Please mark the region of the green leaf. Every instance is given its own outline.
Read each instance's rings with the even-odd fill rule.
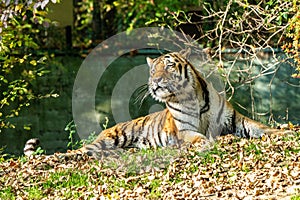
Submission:
[[[29,130],[27,131],[31,130],[31,125],[24,125],[23,129],[24,127],[24,130]]]
[[[36,66],[37,65],[37,61],[35,60],[31,60],[30,63],[31,65]]]
[[[21,40],[17,42],[17,44],[20,48],[22,45],[22,41]]]

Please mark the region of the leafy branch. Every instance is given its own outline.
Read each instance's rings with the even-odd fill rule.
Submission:
[[[38,1],[27,1],[13,2],[9,0],[0,2],[0,34],[0,87],[1,91],[0,96],[0,130],[6,128],[14,128],[15,126],[10,119],[19,115],[20,110],[24,107],[29,106],[32,100],[47,96],[45,95],[38,94],[34,85],[34,81],[39,77],[50,72],[44,67],[49,58],[48,54],[44,51],[37,52],[42,44],[41,39],[38,34],[48,26],[49,20],[45,18],[47,12],[43,10],[49,2],[48,0]],[[57,1],[53,0],[51,1],[55,3]]]

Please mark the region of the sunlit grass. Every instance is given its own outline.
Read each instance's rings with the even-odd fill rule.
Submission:
[[[32,160],[27,158],[21,157],[13,160],[4,160],[1,164],[11,165],[11,167],[19,166],[20,172],[15,170],[14,177],[8,177],[2,172],[0,179],[0,199],[14,199],[21,197],[25,197],[28,199],[47,199],[54,196],[66,199],[78,199],[82,198],[89,199],[101,195],[108,198],[122,198],[122,195],[141,195],[148,199],[159,199],[164,198],[165,191],[164,187],[170,187],[168,190],[178,187],[189,187],[193,188],[196,183],[200,187],[214,188],[212,183],[232,187],[238,184],[242,187],[246,187],[247,182],[239,182],[242,177],[249,174],[254,173],[258,174],[260,170],[266,171],[265,164],[278,168],[283,166],[287,169],[293,169],[288,167],[295,154],[299,153],[299,134],[295,134],[295,136],[280,140],[275,141],[276,145],[264,142],[258,139],[249,140],[241,139],[237,139],[233,137],[223,138],[215,143],[208,149],[204,151],[194,147],[182,152],[171,148],[163,148],[131,151],[127,150],[120,151],[117,157],[113,158],[108,157],[101,161],[95,160],[64,160],[62,163],[58,162],[53,164],[51,160],[47,161],[41,160],[41,163],[31,164]],[[282,155],[282,159],[278,163],[271,160],[274,153]],[[21,166],[28,166],[32,167],[28,172]],[[298,194],[290,198],[296,200],[300,199]],[[288,151],[291,155],[286,157]],[[262,166],[257,166],[259,162]],[[280,151],[283,147],[284,151]],[[257,178],[256,174],[253,178]]]

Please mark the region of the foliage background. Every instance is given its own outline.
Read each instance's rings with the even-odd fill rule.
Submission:
[[[272,93],[284,92],[284,88],[291,86],[298,87],[299,83],[299,4],[299,0],[283,0],[277,1],[269,0],[257,1],[238,0],[216,1],[199,0],[181,1],[130,1],[119,0],[103,2],[99,9],[102,34],[99,38],[100,41],[113,34],[125,30],[129,32],[134,28],[149,26],[160,26],[183,32],[197,40],[198,44],[192,44],[186,41],[187,45],[200,49],[204,47],[216,63],[216,67],[210,70],[219,72],[227,85],[225,89],[229,100],[236,99],[243,102],[235,105],[239,110],[253,118],[261,120],[260,115],[269,115],[268,123],[275,122],[278,118],[274,116],[273,111],[286,110],[285,106],[278,108],[278,104],[286,105],[286,103],[278,103],[275,108],[272,102],[278,101],[272,97]],[[260,101],[254,93],[258,89],[255,85],[255,80],[263,80],[270,94],[264,97],[268,102]],[[81,23],[86,31],[92,22],[95,18],[92,12],[87,11],[83,21],[89,23]],[[284,84],[274,88],[274,78],[280,78]],[[247,88],[239,93],[249,94],[245,97],[238,94],[239,88]],[[261,110],[256,108],[260,103],[268,107]],[[85,1],[88,5],[92,7],[93,3],[89,1]],[[282,116],[282,120],[288,120],[288,116]],[[251,102],[249,108],[244,108],[247,103]],[[272,77],[265,81],[263,77]],[[295,79],[288,79],[289,75]],[[289,109],[293,111],[294,107]]]
[[[72,49],[66,46],[65,28],[58,27],[56,22],[47,19],[49,1],[1,1],[0,44],[0,89],[0,130],[3,134],[7,133],[7,128],[11,128],[18,134],[23,132],[15,128],[14,119],[26,117],[22,109],[31,105],[47,106],[56,104],[52,97],[65,101],[64,97],[71,89],[64,88],[67,82],[74,79],[64,80],[61,75],[68,73],[75,74],[80,62],[96,44],[123,30],[129,32],[135,28],[149,26],[160,26],[183,32],[193,37],[199,42],[195,45],[187,41],[187,45],[200,50],[204,48],[215,64],[211,70],[220,74],[226,84],[225,88],[228,100],[239,102],[234,104],[239,110],[253,118],[261,120],[260,115],[270,115],[268,122],[278,121],[278,116],[274,117],[273,112],[277,115],[279,110],[285,115],[285,108],[276,106],[284,104],[271,96],[276,93],[286,94],[294,102],[298,101],[297,89],[285,91],[286,85],[299,87],[299,55],[300,5],[299,0],[282,0],[278,1],[268,0],[231,0],[221,1],[197,0],[179,1],[164,0],[160,1],[132,0],[79,0],[74,2],[74,22],[72,26]],[[51,116],[60,120],[66,125],[72,120],[68,117],[64,118],[56,117],[71,113],[71,103],[67,101],[66,105],[56,105],[68,107],[65,113],[57,113],[51,110]],[[33,128],[27,120],[18,125],[26,132],[37,130]],[[256,90],[261,88],[268,91],[267,96],[262,96]],[[280,83],[273,81],[278,74],[284,75]],[[256,108],[258,104],[266,105],[267,109],[261,111]],[[45,116],[37,116],[40,120],[48,121]],[[56,82],[45,91],[45,85]],[[281,116],[282,121],[291,120],[286,116]],[[292,107],[289,113],[297,112],[296,108]],[[262,85],[257,84],[256,80],[264,80]],[[67,55],[77,59],[63,57]],[[47,83],[43,77],[51,81]],[[267,62],[261,63],[262,58]],[[73,59],[79,63],[72,63]],[[65,135],[64,128],[60,128]],[[59,3],[53,0],[50,3]],[[257,96],[265,100],[261,101]]]
[[[51,96],[51,94],[38,94],[36,91],[35,81],[37,77],[42,76],[48,73],[49,69],[45,68],[45,64],[51,56],[42,48],[45,48],[45,28],[49,26],[50,21],[45,17],[46,13],[43,9],[46,5],[48,1],[39,1],[34,3],[30,1],[20,2],[2,1],[0,5],[1,6],[0,15],[1,13],[0,30],[1,35],[0,40],[0,65],[1,69],[0,80],[0,86],[1,90],[0,99],[0,131],[4,128],[13,128],[16,126],[10,122],[10,119],[19,115],[21,108],[29,106],[34,99],[42,98]],[[28,129],[29,127],[24,126],[24,129]]]

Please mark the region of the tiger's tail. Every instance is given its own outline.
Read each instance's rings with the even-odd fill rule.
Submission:
[[[23,152],[26,155],[24,156],[28,156],[29,157],[35,153],[40,144],[40,140],[37,138],[31,138],[33,139],[29,139],[26,143],[24,147]]]

